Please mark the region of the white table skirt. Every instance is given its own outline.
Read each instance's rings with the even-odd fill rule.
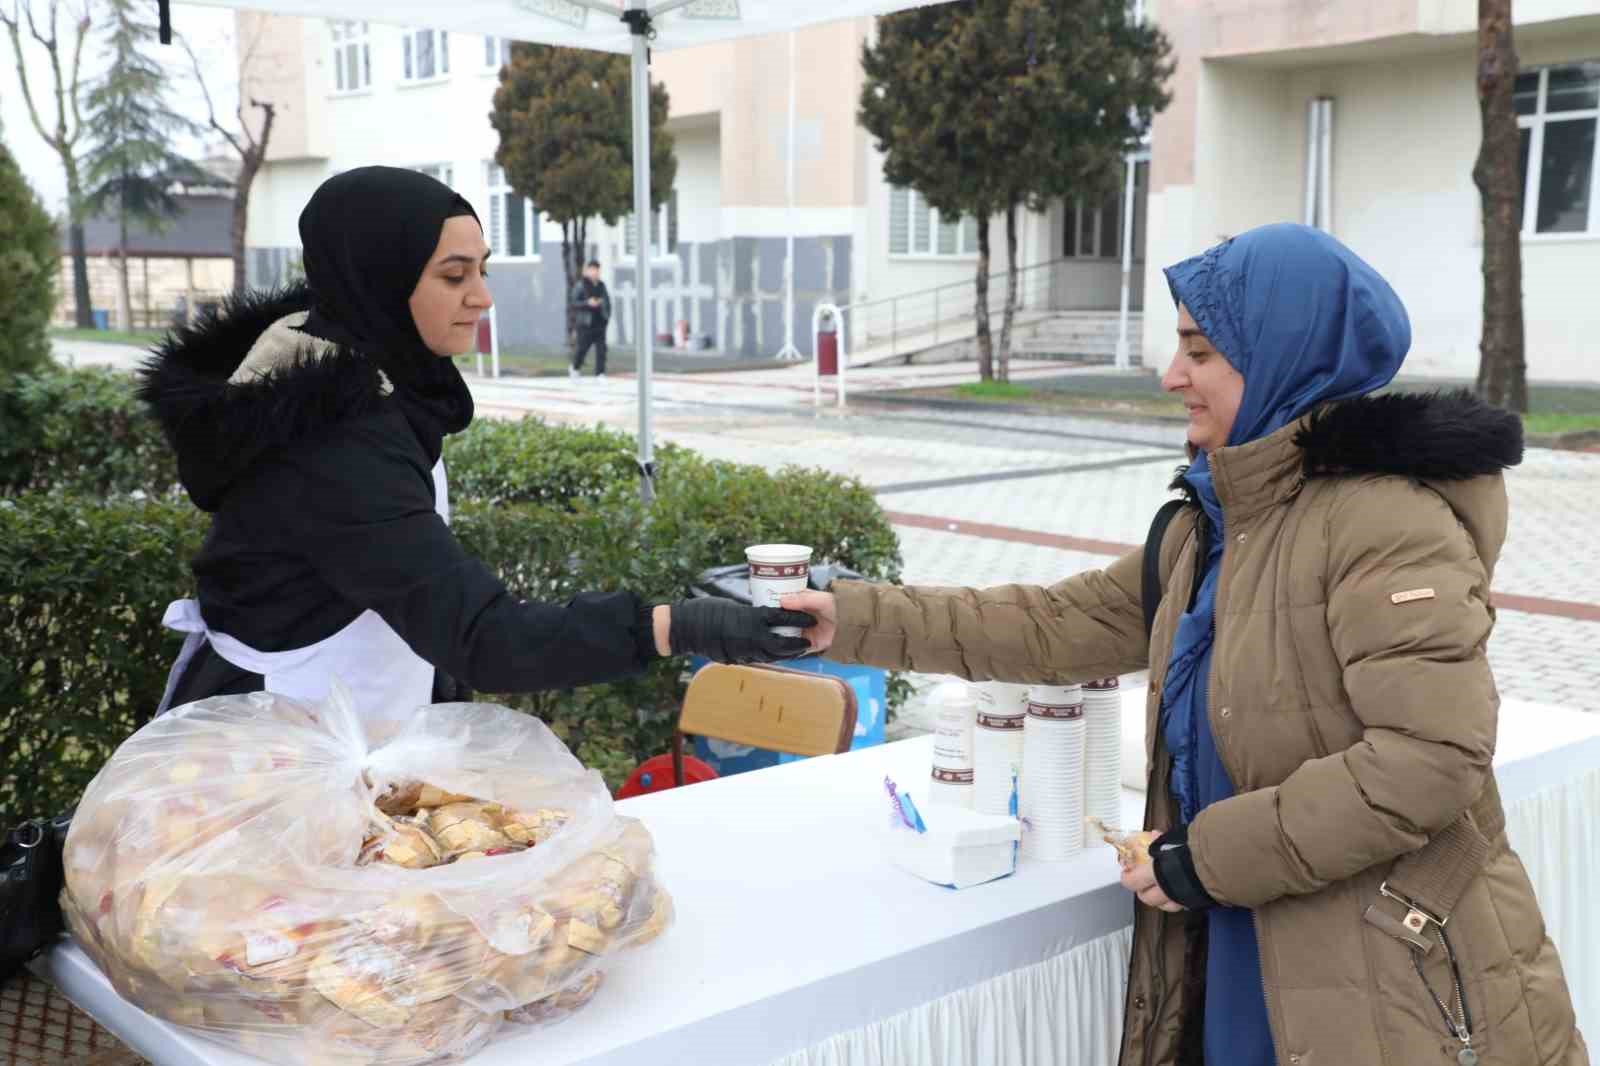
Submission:
[[[890,1066],[1112,1065],[1120,1029],[1132,902],[1118,884],[1113,852],[1100,846],[1062,864],[1024,863],[1015,877],[957,893],[918,882],[885,863],[876,834],[886,820],[881,781],[886,772],[915,790],[928,773],[929,737],[803,762],[623,802],[620,810],[645,822],[657,841],[661,874],[678,902],[678,922],[656,945],[618,961],[593,1003],[562,1026],[503,1038],[470,1060],[471,1066],[622,1066],[654,1061],[694,1061],[699,1066]],[[1600,716],[1506,704],[1495,770],[1505,798],[1512,842],[1527,863],[1588,1033],[1600,1033],[1600,928],[1592,903],[1600,892]],[[72,1000],[159,1066],[244,1066],[258,1062],[150,1017],[119,998],[76,945],[68,942],[37,963]],[[1144,797],[1130,790],[1123,795],[1126,821],[1136,821]]]
[[[836,1036],[774,1062],[774,1066],[1044,1066],[1113,1066],[1117,1060],[1132,934],[1131,925],[1036,965],[1013,971],[869,1025]],[[1600,916],[1594,903],[1600,891],[1600,769],[1596,769],[1507,805],[1507,831],[1512,845],[1528,867],[1550,935],[1560,951],[1581,1029],[1592,1038],[1600,1032]]]

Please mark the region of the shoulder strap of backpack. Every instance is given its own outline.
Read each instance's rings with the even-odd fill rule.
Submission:
[[[1153,631],[1153,623],[1161,601],[1163,590],[1160,573],[1161,551],[1166,532],[1172,520],[1185,505],[1185,500],[1175,499],[1164,504],[1157,512],[1151,524],[1144,547],[1141,589],[1141,595],[1147,639]]]

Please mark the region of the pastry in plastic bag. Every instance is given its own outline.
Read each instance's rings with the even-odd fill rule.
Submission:
[[[471,1053],[490,1039],[510,1011],[524,1024],[549,1024],[586,1004],[622,950],[657,937],[670,924],[672,902],[656,880],[652,841],[640,824],[617,816],[600,775],[584,770],[539,720],[504,708],[464,703],[425,708],[379,743],[369,741],[342,691],[315,709],[269,693],[214,698],[177,709],[141,728],[102,768],[79,804],[67,842],[62,910],[70,930],[123,996],[150,1013],[269,1060],[323,1066],[413,1066]]]

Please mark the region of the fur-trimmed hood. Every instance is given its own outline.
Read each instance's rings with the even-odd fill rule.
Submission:
[[[1518,415],[1485,403],[1466,389],[1429,392],[1397,392],[1364,396],[1323,406],[1305,417],[1292,431],[1294,443],[1301,453],[1304,478],[1379,474],[1442,482],[1459,481],[1501,472],[1520,463],[1523,457],[1523,427]],[[1170,488],[1191,493],[1184,478],[1187,466],[1180,468]]]
[[[391,389],[381,370],[366,355],[296,331],[312,302],[304,284],[276,290],[251,292],[228,299],[217,313],[169,334],[140,370],[138,394],[161,425],[177,455],[180,477],[193,502],[204,511],[216,511],[227,488],[268,451],[319,433],[335,423],[375,412]]]

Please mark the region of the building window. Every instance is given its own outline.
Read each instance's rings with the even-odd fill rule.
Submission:
[[[453,167],[449,164],[431,164],[415,166],[411,169],[436,179],[447,186],[454,188],[453,177]]]
[[[890,254],[900,256],[970,256],[978,253],[977,219],[970,217],[945,220],[915,190],[901,187],[890,187],[889,233]]]
[[[371,82],[370,44],[367,23],[354,21],[330,21],[329,26],[332,43],[332,56],[336,92],[351,92],[368,88]]]
[[[403,78],[407,81],[422,81],[446,76],[449,72],[449,32],[427,29],[404,32],[403,41]]]
[[[1600,234],[1600,162],[1597,158],[1597,128],[1600,124],[1600,59],[1524,72],[1517,77],[1514,100],[1521,133],[1520,156],[1523,185],[1522,234]]]
[[[665,203],[658,206],[653,213],[651,232],[651,245],[654,255],[673,255],[677,253],[678,239],[677,191],[673,190]],[[637,255],[638,230],[636,218],[630,213],[624,227],[624,255]]]
[[[1096,201],[1088,201],[1080,197],[1066,204],[1064,210],[1063,253],[1066,258],[1119,258],[1121,254],[1121,233],[1123,217],[1123,196],[1121,187]],[[1136,168],[1136,211],[1140,200],[1137,194],[1138,183],[1144,180],[1148,163],[1139,163]],[[1141,250],[1137,241],[1134,246],[1136,254]],[[1136,216],[1136,230],[1141,223]]]
[[[517,259],[537,257],[540,253],[539,214],[528,199],[513,191],[507,182],[502,167],[490,161],[486,166],[486,181],[488,189],[489,216],[486,235],[492,252],[499,259]]]
[[[497,71],[503,66],[510,62],[512,41],[508,38],[486,37],[484,41],[484,64],[487,69]]]

